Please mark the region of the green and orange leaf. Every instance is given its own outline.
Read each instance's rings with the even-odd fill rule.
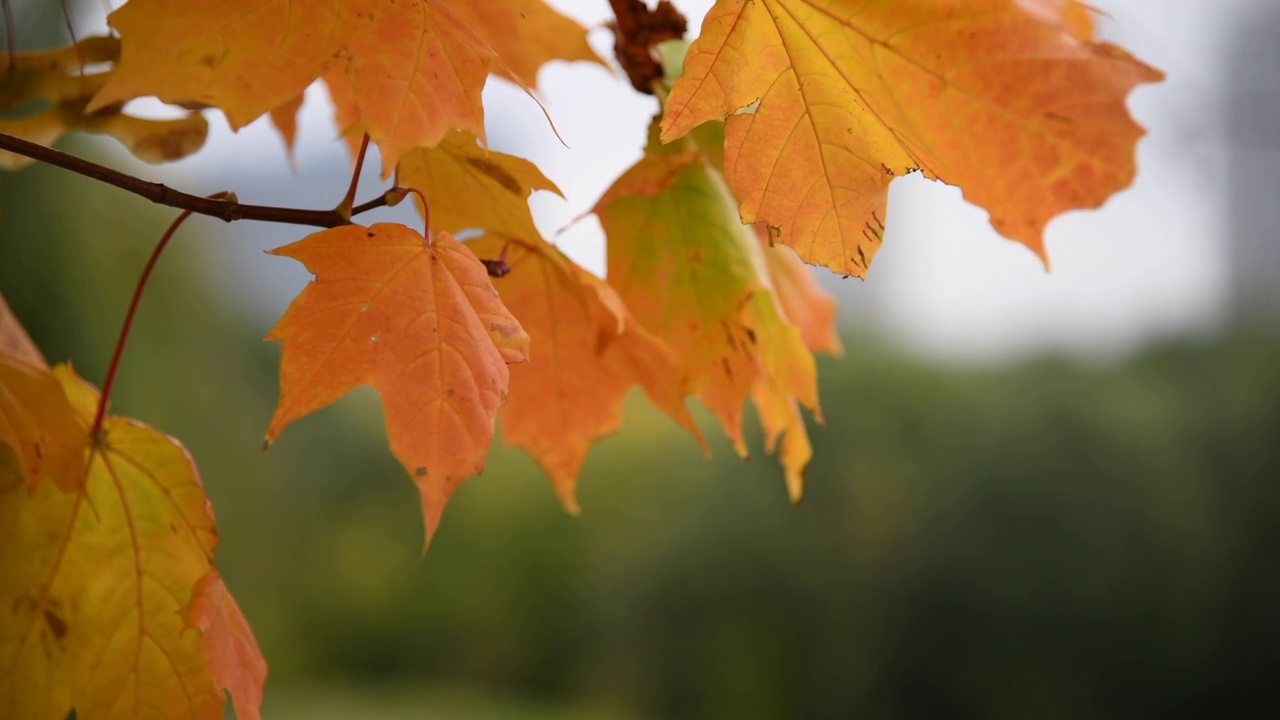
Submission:
[[[741,224],[722,177],[705,155],[687,144],[684,148],[651,147],[645,157],[616,181],[594,208],[607,235],[609,280],[638,322],[670,345],[691,388],[722,425],[740,455],[747,454],[741,426],[744,403],[759,387],[777,395],[778,402],[795,400],[817,414],[818,402],[814,361],[797,328],[785,318],[776,298],[763,248],[752,227]]]
[[[496,411],[508,399],[509,365],[527,359],[530,339],[502,303],[485,270],[472,251],[449,235],[440,232],[432,242],[401,224],[376,224],[369,228],[353,225],[322,231],[272,252],[301,261],[316,277],[293,302],[267,338],[282,341],[280,400],[266,435],[270,444],[289,423],[329,404],[359,385],[371,385],[381,394],[391,449],[420,488],[428,541],[434,532],[446,502],[464,479],[481,471],[494,430]]]
[[[880,3],[831,0],[719,0],[706,17],[667,103],[661,137],[671,141],[710,119],[726,121],[725,172],[745,223],[763,222],[777,229],[776,240],[794,248],[806,262],[824,265],[841,274],[862,276],[881,243],[888,185],[893,178],[915,170],[962,188],[968,199],[989,211],[994,228],[1045,257],[1042,232],[1049,219],[1070,209],[1096,207],[1134,178],[1134,146],[1143,131],[1128,115],[1124,99],[1137,84],[1159,80],[1163,75],[1113,45],[1083,39],[1091,29],[1081,3],[1058,0],[950,0]]]

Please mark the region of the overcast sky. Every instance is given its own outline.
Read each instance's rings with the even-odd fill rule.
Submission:
[[[924,355],[962,362],[990,362],[1058,348],[1085,357],[1113,358],[1152,338],[1213,330],[1228,309],[1224,179],[1229,160],[1222,111],[1224,62],[1234,29],[1249,13],[1275,0],[1096,0],[1109,15],[1100,32],[1169,74],[1166,83],[1142,87],[1131,98],[1130,109],[1150,133],[1139,145],[1137,182],[1097,211],[1071,213],[1052,222],[1046,235],[1054,271],[1046,274],[1032,253],[994,233],[984,211],[964,203],[958,190],[910,176],[892,184],[886,238],[865,282],[827,277],[824,282],[841,296],[846,317]],[[637,158],[656,102],[633,91],[623,77],[587,64],[553,64],[540,75],[538,93],[569,148],[561,147],[533,102],[501,81],[490,82],[485,100],[492,147],[531,158],[566,192],[567,202],[543,192],[533,200],[539,226],[550,235],[587,210],[610,182]],[[198,156],[163,169],[143,168],[144,175],[203,192],[232,188],[247,202],[329,205],[340,195],[345,154],[337,144],[324,93],[312,88],[303,111],[295,177],[287,167],[278,137],[262,120],[233,137],[218,117],[208,146]],[[298,238],[296,228],[255,228],[233,243],[209,243],[216,259],[234,266],[228,301],[243,308],[266,330],[308,276],[284,259],[263,257],[260,251]],[[590,218],[561,235],[560,245],[592,270],[603,271],[603,241],[598,225]],[[612,36],[600,26],[608,16],[607,0],[550,0],[591,28],[593,45],[605,57],[611,52]],[[678,1],[696,31],[710,0]],[[370,172],[362,198],[381,187]]]

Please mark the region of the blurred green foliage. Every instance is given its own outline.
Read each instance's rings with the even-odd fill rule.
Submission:
[[[259,449],[276,391],[274,346],[259,341],[267,326],[232,313],[224,288],[231,244],[254,227],[195,219],[176,239],[143,306],[115,398],[115,408],[180,437],[197,459],[220,521],[219,565],[253,624],[271,665],[266,717],[757,718],[1053,718],[1214,717],[1269,696],[1280,625],[1280,583],[1273,558],[1280,549],[1280,337],[1240,331],[1209,341],[1169,342],[1116,365],[1088,366],[1052,358],[995,371],[930,366],[849,338],[850,357],[821,362],[826,428],[813,428],[816,455],[803,504],[789,506],[777,466],[758,452],[744,464],[720,441],[710,464],[671,423],[637,402],[629,410],[626,429],[593,452],[581,483],[582,517],[566,516],[532,462],[496,447],[486,474],[463,485],[425,557],[415,491],[386,448],[375,396],[366,390],[291,428],[268,454]],[[53,362],[72,358],[87,378],[99,382],[136,273],[171,212],[48,167],[0,178],[0,289]]]

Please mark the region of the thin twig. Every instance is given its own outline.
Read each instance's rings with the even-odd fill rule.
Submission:
[[[350,219],[333,210],[316,210],[243,204],[231,197],[223,199],[196,196],[126,174],[87,160],[10,135],[0,133],[0,149],[53,165],[122,189],[156,203],[229,222],[237,220],[250,220],[326,228],[330,228],[350,224]],[[385,194],[352,208],[351,217],[386,205]]]

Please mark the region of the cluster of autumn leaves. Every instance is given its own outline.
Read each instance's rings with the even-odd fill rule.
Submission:
[[[743,407],[755,404],[769,451],[778,451],[791,498],[798,499],[811,450],[801,408],[821,420],[813,352],[839,353],[832,300],[817,287],[807,263],[862,277],[882,240],[888,183],[914,170],[962,187],[967,198],[990,211],[995,228],[1043,256],[1044,224],[1067,209],[1096,206],[1133,179],[1133,147],[1141,132],[1123,106],[1129,90],[1160,75],[1111,44],[1093,42],[1092,11],[1076,0],[942,0],[866,3],[837,0],[719,0],[704,20],[700,39],[653,49],[667,76],[652,88],[663,104],[642,158],[610,187],[593,207],[607,237],[607,280],[582,270],[537,232],[526,200],[533,191],[559,191],[531,162],[485,149],[481,88],[495,74],[529,89],[548,60],[598,61],[582,28],[538,0],[131,0],[109,17],[118,36],[87,39],[67,49],[12,56],[0,88],[0,112],[43,98],[44,109],[0,122],[0,131],[48,144],[70,129],[110,133],[147,159],[173,159],[197,149],[205,136],[202,108],[218,108],[238,128],[267,113],[290,143],[303,90],[318,79],[328,87],[344,137],[357,145],[365,134],[380,148],[384,174],[414,192],[431,225],[427,236],[400,224],[348,225],[318,232],[273,252],[296,259],[315,275],[268,336],[282,343],[280,399],[266,438],[360,385],[373,385],[382,396],[391,449],[420,488],[428,538],[457,485],[480,471],[498,422],[506,442],[529,452],[547,472],[565,508],[577,511],[573,488],[592,443],[620,428],[623,399],[634,386],[702,442],[686,403],[697,396],[744,456]],[[213,567],[214,522],[193,466],[177,442],[132,420],[110,417],[91,439],[97,394],[66,366],[50,370],[5,309],[0,324],[0,715],[60,719],[72,705],[85,717],[145,714],[221,718],[223,689],[231,690],[241,718],[256,717],[265,668],[248,628]],[[190,110],[176,121],[139,120],[123,113],[124,102],[147,95]],[[0,166],[17,167],[23,159],[0,152]]]

